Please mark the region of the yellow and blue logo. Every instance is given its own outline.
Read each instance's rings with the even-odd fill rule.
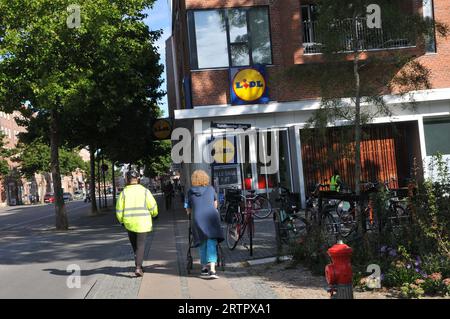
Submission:
[[[170,119],[158,119],[153,125],[153,134],[156,140],[163,140],[170,139],[172,132],[172,126],[169,120]]]
[[[268,103],[268,93],[264,67],[262,66],[252,68],[236,69],[232,69],[231,96],[232,104],[235,105],[255,103]]]
[[[214,154],[214,159],[215,163],[220,164],[228,164],[233,162],[235,158],[236,151],[233,142],[227,139],[219,139],[214,142],[213,146]]]

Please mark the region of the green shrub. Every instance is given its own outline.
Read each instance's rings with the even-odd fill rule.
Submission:
[[[328,247],[325,243],[324,239],[319,227],[317,226],[312,226],[308,235],[303,242],[297,243],[290,247],[290,252],[293,257],[293,262],[300,263],[309,268],[314,275],[323,275],[325,267],[330,261],[327,252]]]
[[[399,287],[406,283],[412,283],[419,279],[423,277],[414,270],[406,268],[403,264],[399,262],[387,271],[384,276],[383,284],[389,287]]]
[[[419,285],[414,283],[404,283],[401,287],[401,293],[404,298],[419,298],[423,296],[425,292],[423,288]]]
[[[442,275],[439,273],[433,273],[426,278],[423,283],[422,286],[426,294],[432,295],[439,294],[444,292],[444,285],[442,279]]]
[[[446,258],[446,257],[439,254],[431,254],[424,256],[422,259],[422,267],[423,271],[427,274],[437,273],[441,273],[444,279],[445,278],[449,278],[450,276],[450,258]]]

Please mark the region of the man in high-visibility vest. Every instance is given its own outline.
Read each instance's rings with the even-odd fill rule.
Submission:
[[[125,227],[128,232],[129,239],[133,249],[135,257],[135,265],[136,267],[135,274],[138,278],[143,276],[143,262],[145,249],[145,245],[147,234],[152,231],[152,218],[157,217],[158,213],[157,203],[150,191],[143,186],[139,184],[139,172],[132,170],[127,173],[127,185],[120,194],[116,206],[116,216],[119,222]]]
[[[334,174],[331,178],[330,183],[330,191],[334,191],[339,192],[340,190],[341,183],[342,183],[338,170],[334,170]]]

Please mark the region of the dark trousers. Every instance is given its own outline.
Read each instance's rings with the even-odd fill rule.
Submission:
[[[165,206],[166,210],[167,210],[171,209],[172,199],[172,193],[168,193],[170,194],[165,194]]]
[[[147,234],[148,233],[137,233],[129,231],[128,230],[128,235],[130,242],[132,246],[135,257],[135,263],[136,267],[141,268],[142,268],[144,258],[145,250],[145,245]]]

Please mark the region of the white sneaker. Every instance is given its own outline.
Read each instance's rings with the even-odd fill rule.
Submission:
[[[209,272],[209,274],[208,278],[213,279],[218,279],[220,278],[217,274],[216,272]]]

